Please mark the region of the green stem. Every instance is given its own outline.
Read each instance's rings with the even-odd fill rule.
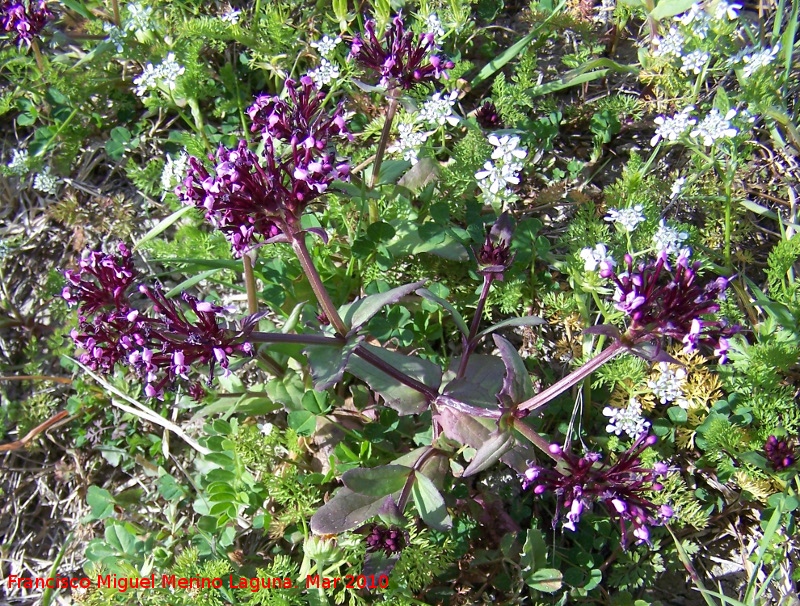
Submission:
[[[369,185],[370,189],[374,189],[377,183],[380,173],[381,166],[390,135],[392,125],[399,103],[399,92],[395,86],[389,87],[388,96],[389,100],[386,117],[378,144],[372,173]],[[370,223],[374,223],[379,220],[377,200],[371,198],[369,201],[369,215]]]
[[[242,255],[244,279],[247,294],[248,308],[248,313],[252,315],[258,312],[257,290],[253,268],[253,263],[248,253]]]
[[[248,335],[247,341],[255,343],[293,343],[309,345],[319,345],[335,347],[340,347],[344,344],[344,340],[334,337],[329,337],[324,335],[290,334],[254,331]]]
[[[530,412],[544,406],[556,397],[576,384],[584,379],[604,364],[629,347],[621,341],[614,341],[611,345],[585,364],[556,383],[528,400],[518,405],[517,410]]]
[[[348,334],[349,330],[339,314],[331,299],[313,262],[305,243],[305,232],[290,231],[288,234],[291,240],[292,246],[300,262],[302,268],[308,280],[325,315],[339,335],[344,336]]]

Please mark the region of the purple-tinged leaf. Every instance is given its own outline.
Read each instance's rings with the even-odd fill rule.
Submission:
[[[424,285],[426,281],[420,281],[415,283],[403,285],[382,293],[378,293],[364,297],[349,304],[342,306],[339,311],[345,322],[354,331],[362,326],[387,305],[394,304]]]
[[[343,375],[348,362],[354,351],[362,339],[357,337],[346,344],[341,348],[326,346],[309,345],[303,350],[306,354],[314,383],[314,389],[322,391],[341,381]]]
[[[470,463],[463,473],[463,477],[467,477],[485,470],[495,464],[514,444],[514,436],[509,432],[497,432],[481,445]]]
[[[496,356],[480,355],[471,355],[463,378],[450,380],[443,391],[445,395],[478,409],[482,408],[494,412],[499,411],[497,395],[503,387],[504,367],[502,360]],[[452,377],[461,361],[458,357],[451,364],[448,374]],[[480,414],[472,411],[465,410],[471,414]],[[495,416],[493,415],[479,415],[481,416]]]
[[[595,334],[605,336],[617,341],[621,340],[622,336],[619,330],[615,326],[607,324],[597,325],[589,327],[583,329],[583,334]]]
[[[532,326],[544,324],[545,320],[537,316],[521,316],[523,317],[511,318],[500,322],[489,327],[478,333],[477,338],[481,337],[501,329],[509,327]]]
[[[378,515],[383,522],[389,526],[394,525],[401,526],[405,524],[406,520],[398,506],[395,500],[392,496],[387,496],[383,504],[378,512]]]
[[[437,530],[444,531],[449,530],[452,526],[452,521],[449,515],[443,498],[431,480],[418,470],[415,474],[415,481],[412,487],[412,496],[417,509],[423,521],[429,526]]]
[[[505,374],[502,389],[500,393],[503,400],[509,400],[509,404],[515,405],[533,397],[533,390],[527,369],[517,350],[504,337],[494,334],[493,338],[505,366]]]
[[[378,514],[385,501],[385,496],[376,497],[356,493],[343,486],[333,498],[326,503],[312,516],[310,524],[312,532],[316,534],[337,534],[355,528]]]
[[[346,471],[342,477],[342,481],[347,488],[359,494],[382,497],[401,491],[413,469],[409,467],[391,464],[372,468],[356,468]]]

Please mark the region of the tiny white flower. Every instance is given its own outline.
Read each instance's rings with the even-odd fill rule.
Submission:
[[[7,165],[8,168],[12,174],[19,176],[23,176],[28,173],[30,169],[28,164],[29,162],[29,154],[27,150],[22,150],[14,149],[12,152],[12,158]]]
[[[682,57],[682,62],[681,71],[685,73],[691,72],[695,74],[700,74],[703,68],[708,62],[710,59],[710,54],[699,50],[695,50]]]
[[[108,36],[108,40],[113,44],[119,53],[123,52],[125,37],[125,32],[112,23],[104,22],[102,27]]]
[[[679,253],[683,244],[689,237],[688,233],[684,232],[680,232],[676,229],[667,225],[664,219],[660,220],[659,227],[653,237],[653,244],[657,251],[663,251],[670,255],[674,255]]]
[[[690,105],[685,108],[673,117],[657,116],[654,121],[658,126],[654,136],[651,140],[651,146],[655,146],[662,138],[666,141],[676,141],[688,128],[696,123],[696,119],[689,116],[690,112],[694,110],[694,106]]]
[[[603,410],[603,415],[609,417],[609,421],[606,427],[607,432],[618,436],[623,433],[627,434],[630,438],[635,439],[645,432],[650,426],[650,422],[645,419],[642,415],[642,409],[641,405],[635,397],[631,397],[626,408],[621,408],[605,407]]]
[[[584,260],[584,270],[588,272],[595,272],[599,266],[601,270],[611,270],[616,264],[612,256],[609,254],[605,245],[599,242],[594,248],[588,247],[582,249],[580,253],[580,258]]]
[[[415,165],[418,161],[418,152],[427,139],[429,134],[428,132],[414,131],[414,125],[409,123],[402,123],[398,125],[399,139],[387,149],[388,152],[400,154],[404,160],[408,161]]]
[[[443,126],[447,123],[454,126],[459,123],[460,119],[453,114],[453,107],[458,96],[458,91],[454,91],[442,98],[442,93],[434,93],[423,105],[418,114],[418,119],[422,122],[424,122],[431,126]]]
[[[685,26],[691,26],[692,33],[700,39],[704,39],[709,31],[711,20],[711,16],[705,12],[699,3],[695,3],[689,10],[682,14],[673,18]]]
[[[333,80],[339,78],[340,72],[338,65],[329,61],[328,59],[322,58],[318,67],[308,72],[308,76],[312,79],[317,88],[323,88],[321,87],[328,84]]]
[[[435,13],[431,13],[426,16],[424,28],[425,32],[433,35],[434,41],[438,43],[443,37],[445,33],[440,20]]]
[[[656,38],[652,41],[657,48],[652,52],[653,56],[671,56],[680,57],[683,52],[683,47],[685,40],[683,35],[676,26],[672,26],[667,34],[660,38]]]
[[[738,129],[730,125],[730,120],[736,116],[737,112],[733,109],[729,110],[724,117],[721,115],[718,109],[714,108],[709,113],[704,119],[697,124],[695,128],[689,135],[693,138],[697,138],[702,139],[704,145],[709,146],[713,145],[719,139],[735,137],[738,133]]]
[[[185,68],[176,62],[174,53],[170,52],[159,67],[159,74],[160,84],[166,86],[169,90],[174,91],[176,87],[177,78],[185,72]]]
[[[59,179],[50,173],[50,167],[46,167],[42,172],[36,174],[34,178],[33,185],[34,189],[49,195],[55,195],[57,191],[57,186],[59,182]]]
[[[503,168],[489,161],[484,164],[483,170],[476,172],[475,176],[481,189],[496,194],[501,190],[507,187],[508,183],[503,172]]]
[[[659,400],[661,404],[676,404],[682,408],[687,409],[691,407],[691,402],[685,398],[683,387],[686,379],[687,373],[684,368],[672,369],[669,364],[662,361],[659,365],[659,376],[654,380],[648,380],[648,386]]]
[[[776,46],[760,50],[744,56],[741,58],[745,65],[742,69],[742,74],[744,78],[748,78],[758,70],[771,64],[780,50],[780,44],[776,44]]]
[[[645,217],[643,213],[643,205],[636,205],[632,207],[620,209],[610,209],[605,220],[621,226],[627,232],[633,232],[639,224],[645,221]]]
[[[518,165],[517,160],[523,160],[527,155],[527,149],[518,147],[521,140],[516,136],[504,135],[499,137],[493,134],[488,137],[489,143],[495,147],[491,155],[491,159],[496,160],[500,160],[504,163],[510,163],[516,166]]]
[[[720,0],[717,4],[714,10],[714,18],[721,20],[725,17],[731,21],[738,19],[738,11],[744,7],[740,4],[736,3],[730,3],[725,0]]]
[[[318,51],[322,57],[328,58],[342,40],[340,36],[332,37],[326,34],[321,40],[309,44]]]
[[[241,10],[235,9],[231,7],[224,13],[220,15],[220,19],[225,22],[229,23],[232,25],[237,25],[241,17]]]
[[[151,19],[153,8],[146,6],[140,6],[134,3],[130,3],[126,6],[129,14],[128,18],[124,24],[124,29],[133,32],[149,32],[152,28]]]
[[[162,189],[165,194],[173,191],[177,186],[181,184],[187,173],[189,157],[186,151],[182,150],[177,158],[173,158],[167,154],[164,168],[162,172],[161,179]]]
[[[686,181],[686,178],[682,177],[678,177],[675,181],[672,186],[670,195],[670,199],[673,200],[679,196]]]
[[[269,436],[272,432],[274,428],[274,424],[267,422],[257,424],[261,434],[265,436]]]
[[[175,59],[174,53],[170,52],[161,64],[156,66],[150,63],[146,65],[141,75],[135,78],[133,82],[136,86],[134,90],[136,95],[140,97],[147,95],[149,91],[158,89],[162,87],[174,91],[177,85],[177,78],[185,72],[185,68],[179,64]]]

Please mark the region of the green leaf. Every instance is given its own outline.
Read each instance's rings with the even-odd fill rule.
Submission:
[[[389,241],[396,233],[395,228],[390,224],[382,221],[378,221],[370,225],[367,229],[367,237],[374,242]]]
[[[431,480],[421,472],[415,471],[415,479],[412,489],[412,497],[423,521],[436,530],[443,531],[449,530],[452,526],[452,521],[447,511],[443,498]]]
[[[686,410],[678,406],[671,406],[667,411],[668,416],[674,423],[679,424],[686,423],[688,418],[688,414]]]
[[[378,293],[364,297],[352,303],[342,306],[339,311],[345,322],[354,331],[363,325],[383,308],[387,305],[396,303],[425,284],[425,281],[419,281],[411,284],[407,284],[394,288],[382,293]]]
[[[547,544],[543,534],[540,530],[531,528],[527,532],[526,539],[520,559],[520,566],[525,570],[534,570],[539,569],[547,564]]]
[[[540,325],[546,323],[543,319],[537,316],[521,316],[523,317],[510,318],[493,325],[486,329],[478,333],[478,338],[496,331],[502,328],[510,327],[529,326]]]
[[[153,239],[167,229],[176,222],[183,216],[190,212],[195,208],[192,206],[184,206],[160,221],[139,240],[133,248],[134,252],[143,244]]]
[[[127,554],[133,554],[133,549],[135,542],[135,538],[122,524],[111,524],[105,531],[104,535],[107,543],[120,552]]]
[[[391,464],[372,468],[357,468],[346,471],[342,476],[342,481],[346,487],[356,493],[376,497],[387,496],[402,490],[412,470],[411,468],[401,465]]]
[[[562,587],[562,575],[560,571],[556,569],[539,569],[523,577],[528,586],[537,591],[548,593],[554,593]]]
[[[287,419],[289,427],[295,431],[301,437],[312,435],[316,428],[316,415],[306,410],[299,410],[290,412]]]
[[[660,21],[669,18],[686,11],[693,5],[696,0],[661,0],[649,15],[653,20]]]
[[[221,267],[200,272],[183,281],[170,290],[164,295],[168,298],[171,298],[185,291],[216,273],[220,271]]]
[[[90,519],[99,520],[107,518],[112,515],[115,502],[113,497],[109,491],[91,484],[87,492],[87,503],[91,508]]]
[[[341,347],[310,345],[303,350],[307,357],[316,390],[324,390],[341,381],[346,366],[353,353],[359,344],[360,339],[353,339]]]
[[[497,432],[481,445],[470,463],[463,473],[463,477],[467,477],[485,470],[495,464],[514,444],[514,436],[509,432]]]
[[[386,160],[381,163],[379,178],[377,182],[377,185],[397,183],[401,176],[411,167],[411,163],[405,160]]]
[[[466,336],[469,334],[469,330],[461,314],[456,310],[454,306],[444,299],[436,295],[426,288],[420,288],[415,291],[417,295],[427,300],[434,302],[446,310],[452,317],[462,335]]]

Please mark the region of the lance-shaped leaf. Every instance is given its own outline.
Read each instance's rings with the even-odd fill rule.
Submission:
[[[440,407],[434,418],[441,426],[447,437],[478,450],[489,440],[497,426],[497,421],[488,419],[478,419],[472,416],[450,408]],[[515,446],[500,457],[505,464],[521,474],[528,468],[527,460],[532,460],[535,456],[531,449],[517,442]]]
[[[356,468],[346,471],[342,477],[342,481],[346,487],[354,492],[365,495],[383,497],[402,490],[412,470],[411,468],[401,465],[391,464],[370,468]]]
[[[425,281],[420,281],[415,283],[403,285],[382,293],[378,293],[364,297],[341,307],[339,311],[345,322],[354,331],[362,326],[387,305],[394,304],[424,285]]]
[[[416,471],[414,483],[412,487],[412,495],[416,507],[423,521],[436,530],[445,531],[452,527],[452,521],[449,515],[443,498],[431,480],[421,472]]]
[[[351,357],[347,365],[347,371],[363,381],[383,398],[386,404],[398,411],[402,415],[418,414],[427,407],[428,403],[426,396],[415,389],[406,385],[355,355]],[[439,387],[441,382],[441,370],[437,365],[415,356],[408,356],[369,345],[362,345],[391,366],[436,391]]]
[[[513,435],[509,432],[496,432],[483,444],[478,449],[475,455],[470,463],[463,473],[464,477],[476,474],[487,469],[496,463],[504,454],[510,450],[514,443]]]
[[[341,381],[345,369],[350,358],[362,338],[352,338],[340,348],[331,346],[309,345],[303,350],[307,357],[316,390],[324,390]]]
[[[335,496],[321,507],[312,517],[310,522],[311,530],[316,534],[338,534],[361,525],[369,519],[379,514],[387,495],[379,496],[365,495],[354,492],[346,487],[342,487]],[[392,495],[395,499],[399,497],[399,491],[397,495]]]
[[[454,306],[444,299],[436,295],[426,288],[421,288],[416,291],[416,294],[423,298],[439,305],[449,313],[453,319],[462,335],[466,336],[470,333],[466,323],[460,313],[456,310]]]
[[[528,372],[517,350],[504,337],[497,335],[492,336],[505,366],[505,375],[500,396],[504,403],[515,405],[533,397],[533,390]]]
[[[510,318],[493,325],[478,333],[477,338],[479,338],[503,328],[510,327],[531,326],[544,324],[545,320],[537,316],[521,316],[523,317]]]

